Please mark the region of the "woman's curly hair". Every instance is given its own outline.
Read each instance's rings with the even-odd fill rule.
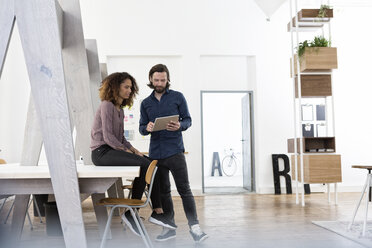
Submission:
[[[102,81],[101,86],[99,89],[99,94],[101,101],[105,101],[104,100],[112,102],[116,106],[118,101],[119,96],[120,84],[124,82],[127,79],[131,80],[132,84],[131,91],[130,95],[128,99],[124,99],[120,107],[124,107],[126,106],[130,107],[133,105],[133,101],[135,97],[138,93],[138,87],[136,81],[129,73],[125,72],[116,72],[109,75]]]

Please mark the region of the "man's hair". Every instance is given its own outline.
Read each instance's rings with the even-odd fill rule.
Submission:
[[[124,107],[126,106],[130,107],[133,105],[133,101],[135,97],[138,93],[138,87],[136,81],[129,73],[125,72],[116,72],[111,74],[104,79],[103,80],[99,89],[99,94],[101,101],[105,101],[104,100],[112,102],[115,106],[117,104],[119,96],[120,84],[124,82],[127,78],[128,79],[130,80],[132,84],[131,91],[130,95],[128,99],[124,99],[120,107]]]
[[[154,87],[151,81],[151,79],[154,73],[157,72],[161,72],[159,73],[166,72],[167,76],[167,81],[166,88],[167,90],[170,86],[170,76],[168,68],[163,64],[157,64],[150,69],[149,74],[149,83],[146,85],[152,89],[154,89]]]

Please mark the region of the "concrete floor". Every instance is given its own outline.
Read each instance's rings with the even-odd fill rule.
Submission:
[[[146,219],[145,224],[155,247],[209,247],[213,248],[224,247],[230,248],[263,247],[288,248],[292,247],[327,248],[331,247],[344,248],[359,248],[363,246],[341,236],[312,224],[312,220],[348,220],[352,213],[353,208],[359,196],[359,193],[339,193],[339,204],[328,203],[326,193],[315,193],[306,196],[306,206],[295,205],[295,195],[267,195],[245,194],[221,195],[209,195],[195,197],[201,226],[210,237],[203,244],[195,245],[188,231],[187,221],[184,214],[180,197],[174,197],[176,213],[176,222],[178,226],[176,239],[163,242],[154,241],[156,236],[161,232],[161,228],[150,223]],[[45,225],[38,222],[38,218],[33,218],[34,229],[30,231],[30,227],[26,219],[20,246],[40,248],[47,247],[64,247],[63,237],[47,237]],[[144,247],[140,238],[131,233],[129,229],[124,231],[119,217],[115,217],[112,226],[112,239],[107,241],[106,247]],[[88,247],[99,247],[100,239],[90,197],[83,202],[83,212],[86,229]],[[3,234],[10,230],[10,223],[0,226]],[[151,213],[149,208],[140,213],[147,219]],[[4,220],[6,212],[4,208],[0,215],[0,220]],[[4,207],[8,208],[11,202]],[[359,220],[363,217],[358,215]]]

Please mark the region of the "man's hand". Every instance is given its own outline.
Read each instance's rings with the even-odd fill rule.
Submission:
[[[180,129],[180,123],[179,121],[175,122],[176,121],[170,121],[167,125],[166,130],[169,131],[176,131]]]
[[[154,125],[154,123],[153,122],[149,122],[147,125],[146,130],[148,132],[152,132]]]

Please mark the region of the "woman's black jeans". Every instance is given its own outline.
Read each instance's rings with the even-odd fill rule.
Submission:
[[[151,161],[148,157],[144,157],[131,153],[119,150],[116,150],[107,145],[103,145],[92,151],[92,159],[93,163],[97,166],[140,166],[140,173],[139,177],[136,177],[133,183],[132,195],[132,199],[141,199],[146,185],[145,178],[146,172],[149,165]],[[161,208],[160,191],[158,180],[156,175],[151,195],[151,200],[153,208]]]

